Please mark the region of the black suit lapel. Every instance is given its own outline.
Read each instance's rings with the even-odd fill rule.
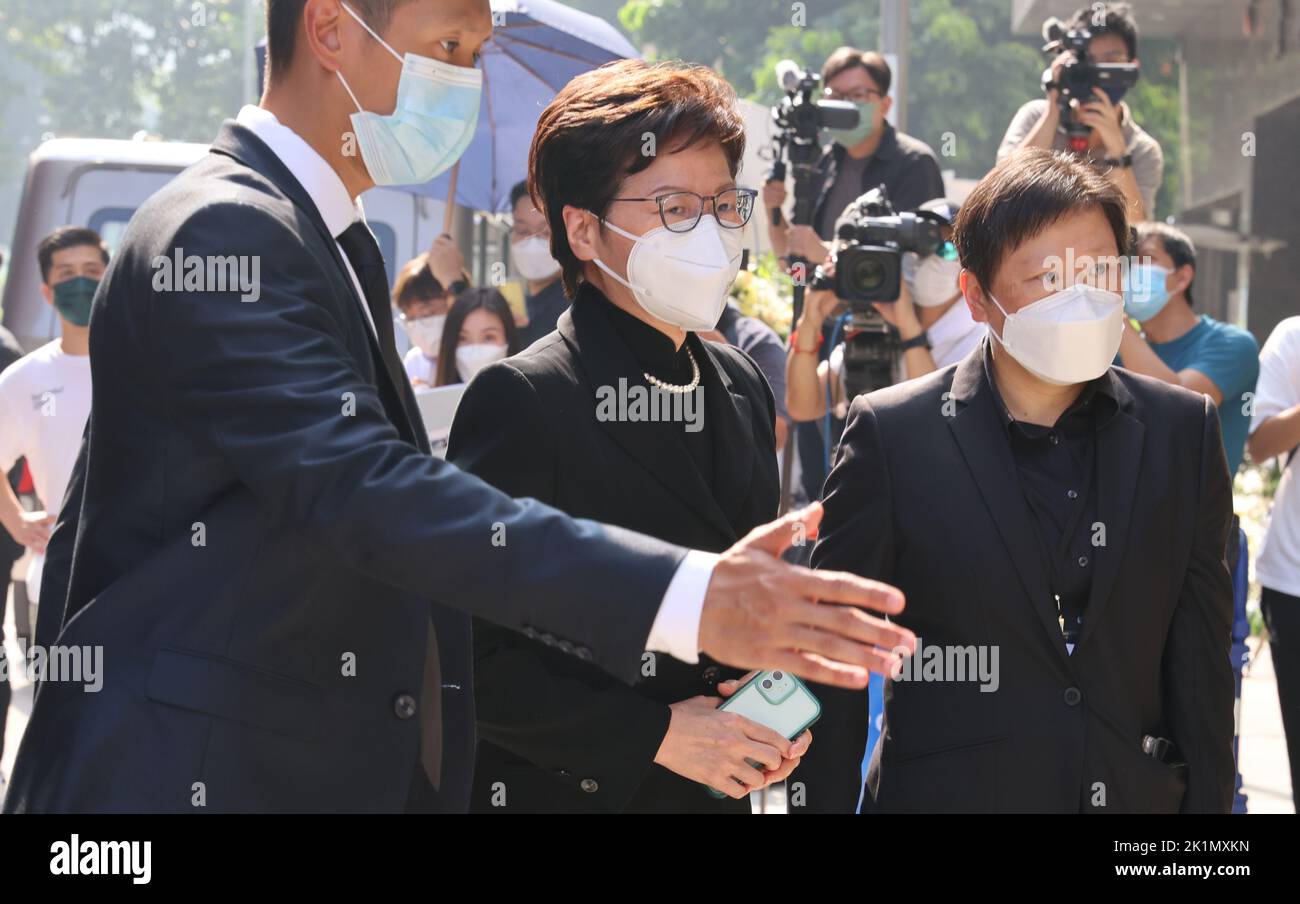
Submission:
[[[1094,575],[1084,616],[1084,626],[1079,645],[1086,643],[1099,621],[1109,599],[1125,551],[1140,471],[1145,429],[1140,419],[1130,411],[1134,403],[1132,396],[1112,371],[1108,375],[1119,406],[1118,413],[1098,432],[1096,440],[1097,462],[1095,497],[1099,522],[1105,530],[1105,545],[1096,557],[1097,569]]]
[[[314,202],[296,178],[274,152],[250,130],[229,119],[223,123],[209,150],[232,158],[272,182],[300,211],[303,219],[315,229],[331,255],[349,297],[355,298],[355,290],[342,254],[334,237],[329,231]],[[403,436],[423,451],[429,451],[427,435],[420,418],[409,381],[403,380],[397,385],[374,332],[353,303],[354,324],[362,331],[371,354],[375,381],[389,419]]]
[[[1068,655],[1060,629],[1057,606],[1053,596],[1030,513],[1024,500],[1002,415],[984,377],[982,345],[965,358],[954,372],[951,397],[959,406],[949,425],[996,526],[1035,613],[1061,657],[1068,662]]]
[[[716,530],[730,543],[736,538],[735,532],[676,431],[684,430],[685,424],[669,424],[670,429],[646,429],[647,424],[618,418],[598,419],[600,426],[624,451],[692,512]],[[621,379],[629,389],[646,386],[634,356],[596,305],[611,303],[585,284],[570,309],[561,316],[556,328],[572,348],[592,391],[591,405],[594,412],[599,401],[596,392],[618,392]],[[701,380],[706,380],[706,368],[713,372],[711,382],[718,387],[717,371],[697,343],[692,346],[701,368]],[[706,387],[705,429],[709,429],[708,391]]]
[[[714,359],[708,343],[691,334],[688,340],[700,364],[705,397],[705,417],[713,419],[714,497],[735,534],[738,526],[746,522],[747,505],[753,491],[754,467],[754,428],[749,398],[737,391],[725,368]]]

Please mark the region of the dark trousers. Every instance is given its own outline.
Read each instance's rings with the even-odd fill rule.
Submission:
[[[1264,587],[1261,596],[1261,608],[1269,633],[1269,640],[1288,750],[1294,805],[1300,808],[1300,598]]]
[[[7,713],[11,699],[11,689],[9,679],[9,673],[15,664],[6,662],[6,654],[4,648],[4,621],[7,609],[7,601],[10,582],[10,574],[13,564],[12,560],[6,561],[2,550],[0,550],[0,756],[3,756]]]

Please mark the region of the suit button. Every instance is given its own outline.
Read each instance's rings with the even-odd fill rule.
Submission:
[[[599,785],[595,780],[588,778],[582,779],[579,785],[582,791],[589,793],[596,793],[599,789]]]
[[[720,679],[721,671],[717,666],[708,666],[701,672],[701,678],[707,689],[711,690],[715,689]]]
[[[573,656],[575,652],[575,647],[573,643],[567,640],[561,640],[558,645],[560,650],[565,653]]]
[[[581,660],[586,661],[590,661],[594,658],[591,650],[585,646],[578,646],[575,651],[575,655]]]
[[[1065,703],[1069,706],[1076,706],[1082,701],[1082,692],[1076,687],[1069,687],[1064,691],[1063,698]]]
[[[415,714],[417,710],[417,706],[415,698],[409,694],[400,694],[394,700],[393,705],[394,713],[399,719],[406,720],[412,718]]]

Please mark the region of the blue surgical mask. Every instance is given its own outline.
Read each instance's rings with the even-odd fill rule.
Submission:
[[[1124,294],[1126,314],[1140,322],[1145,322],[1155,317],[1163,309],[1170,299],[1170,294],[1166,287],[1166,281],[1171,271],[1157,264],[1138,264],[1130,268]]]
[[[359,111],[350,117],[364,164],[376,185],[408,185],[425,183],[449,169],[463,154],[471,142],[477,125],[482,85],[482,72],[409,53],[403,57],[374,32],[346,3],[342,7],[386,49],[403,64],[393,113],[384,115],[363,110],[340,71],[336,73]]]

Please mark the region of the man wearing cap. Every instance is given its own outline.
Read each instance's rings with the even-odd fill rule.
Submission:
[[[899,379],[912,379],[961,360],[978,345],[986,329],[972,320],[967,306],[963,304],[957,278],[961,268],[950,239],[959,204],[943,197],[922,203],[915,213],[941,223],[943,243],[924,256],[906,252],[903,261],[904,282],[898,300],[874,304],[881,317],[897,329],[902,352]],[[834,373],[832,404],[841,418],[849,400],[844,399],[842,367],[843,346],[833,349],[827,362],[818,362],[818,341],[822,333],[822,322],[843,304],[831,290],[810,291],[797,329],[792,338],[787,364],[787,405],[792,418],[801,422],[825,416],[828,375]]]

